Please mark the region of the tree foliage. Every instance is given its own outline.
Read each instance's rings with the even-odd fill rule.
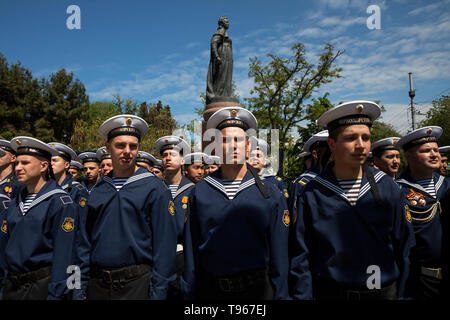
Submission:
[[[335,78],[339,78],[342,69],[335,66],[335,60],[344,52],[340,51],[335,52],[333,44],[326,44],[323,51],[319,56],[316,64],[307,61],[305,45],[298,43],[291,48],[293,54],[289,58],[279,57],[272,54],[267,54],[270,60],[265,66],[258,57],[250,58],[250,67],[249,76],[254,79],[255,86],[250,92],[253,96],[246,99],[250,109],[258,120],[258,127],[268,129],[278,129],[280,142],[279,155],[279,163],[284,164],[285,153],[284,146],[288,142],[291,130],[297,128],[301,122],[307,119],[307,115],[305,105],[312,96],[323,85],[330,82]],[[283,165],[279,165],[278,175],[283,176]]]
[[[443,129],[443,133],[439,139],[439,146],[445,146],[450,145],[450,132],[449,128],[450,120],[450,96],[446,95],[432,101],[432,108],[427,112],[426,117],[420,124],[420,127],[427,126],[439,126]]]

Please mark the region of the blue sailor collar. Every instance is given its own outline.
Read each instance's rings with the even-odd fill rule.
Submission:
[[[134,172],[127,180],[123,185],[121,189],[122,191],[125,186],[143,179],[146,178],[155,176],[146,169],[142,167],[138,167],[140,168]],[[114,187],[115,191],[116,190],[116,186],[114,185],[113,178],[113,170],[111,170],[108,174],[108,175],[102,177],[97,183],[98,185],[102,180]]]
[[[348,198],[340,186],[339,182],[338,182],[333,170],[334,162],[331,162],[327,167],[322,174],[316,176],[314,180],[315,181],[326,187],[340,196],[344,199],[349,203],[350,203]],[[363,172],[361,186],[357,200],[363,197],[366,193],[370,191],[370,184],[364,171]],[[386,175],[383,171],[377,170],[371,167],[368,169],[371,170],[374,176],[375,182],[377,183]]]
[[[195,185],[193,182],[183,175],[177,190],[173,198],[174,199],[186,190]]]
[[[7,175],[4,179],[0,181],[0,186],[7,182],[9,178],[10,179],[13,179],[11,178],[15,177],[14,172],[13,170],[9,175]]]
[[[70,180],[72,180],[72,186],[78,185],[82,185],[80,183],[74,180],[73,179],[70,175],[66,175],[66,177],[61,184],[61,188],[66,191],[69,186]]]
[[[205,182],[206,182],[221,192],[228,198],[223,182],[222,173],[222,168],[219,168],[218,170],[212,173],[208,176],[204,178]],[[234,198],[242,191],[251,186],[255,184],[255,179],[251,173],[247,168],[247,171],[241,182],[241,183],[236,193]]]
[[[24,188],[18,197],[20,210],[22,213],[24,215],[41,202],[45,200],[51,196],[55,194],[60,194],[61,196],[60,198],[63,204],[68,204],[73,202],[70,196],[63,190],[60,187],[54,179],[49,179],[37,194],[35,198],[31,203],[26,211],[24,209],[23,199],[25,199],[27,192],[27,188]]]
[[[442,185],[445,179],[445,177],[435,172],[433,172],[433,181],[434,181],[436,197],[434,197],[427,192],[422,186],[416,183],[416,180],[413,179],[409,171],[405,171],[400,175],[396,181],[398,183],[404,185],[408,185],[425,193],[430,197],[432,198],[436,198],[438,194],[438,192]]]

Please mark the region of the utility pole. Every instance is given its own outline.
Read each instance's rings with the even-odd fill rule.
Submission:
[[[410,87],[409,96],[411,100],[411,109],[412,125],[412,129],[414,132],[415,128],[415,116],[414,103],[415,91],[413,88],[412,78],[412,74],[413,73],[409,72],[409,81]]]

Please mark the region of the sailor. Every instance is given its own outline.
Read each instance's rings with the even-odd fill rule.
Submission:
[[[288,199],[288,206],[291,213],[292,213],[295,221],[296,211],[296,199],[310,180],[314,179],[327,165],[330,155],[330,151],[327,143],[328,137],[328,130],[323,130],[311,136],[305,143],[303,147],[303,152],[298,156],[312,159],[311,161],[310,167],[296,179],[290,183],[288,193],[290,196]],[[305,163],[308,161],[306,158]]]
[[[294,226],[295,236],[290,244],[291,263],[290,286],[293,298],[325,300],[332,299],[353,300],[396,299],[403,296],[409,265],[409,251],[411,243],[410,231],[398,187],[384,172],[372,168],[364,164],[370,148],[370,128],[373,121],[379,117],[381,110],[377,104],[367,101],[352,101],[337,106],[325,112],[318,120],[318,124],[328,129],[329,133],[328,144],[334,160],[321,173],[308,183],[297,199],[297,219]]]
[[[99,135],[106,140],[106,148],[112,155],[113,170],[103,177],[92,190],[88,203],[88,215],[86,227],[90,246],[90,277],[86,293],[88,299],[94,300],[117,299],[165,299],[169,282],[175,280],[176,225],[174,207],[169,191],[162,181],[144,168],[136,166],[136,158],[140,143],[148,131],[148,125],[142,118],[132,115],[119,115],[108,119],[99,127]]]
[[[138,151],[137,157],[136,160],[137,165],[143,167],[147,169],[148,171],[153,173],[153,166],[154,166],[156,162],[156,158],[152,155],[151,154],[144,151]]]
[[[205,165],[208,160],[208,156],[204,153],[200,152],[191,153],[184,156],[184,172],[185,176],[195,184],[202,180],[204,177],[204,169]]]
[[[449,176],[450,172],[450,168],[448,166],[448,155],[447,155],[450,150],[450,146],[442,146],[444,147],[439,147],[439,151],[441,158],[441,163],[442,165],[439,171],[440,174],[444,176]]]
[[[78,181],[81,178],[83,170],[83,164],[75,160],[71,160],[70,163],[69,169],[68,171],[72,178]]]
[[[86,179],[84,182],[85,186],[89,193],[91,192],[92,188],[96,185],[100,178],[100,160],[94,152],[84,152],[77,157],[82,161],[85,175]]]
[[[377,168],[393,178],[396,179],[400,164],[401,161],[400,156],[400,152],[396,144],[400,139],[399,137],[389,137],[377,141],[372,144],[371,148],[373,156],[373,162],[376,167]]]
[[[250,137],[251,147],[250,146],[249,164],[254,167],[260,176],[264,183],[273,183],[288,199],[288,193],[286,188],[281,178],[275,175],[268,170],[268,163],[270,163],[268,158],[268,154],[270,149],[268,144],[265,140],[252,136]]]
[[[216,171],[220,168],[221,162],[221,158],[217,156],[213,156],[209,155],[208,154],[209,160],[205,165],[205,176],[210,174],[215,171]]]
[[[397,142],[397,146],[403,148],[408,167],[396,181],[401,187],[401,195],[406,204],[405,207],[412,223],[415,236],[416,244],[411,250],[411,284],[409,292],[414,299],[435,299],[440,297],[441,293],[442,267],[442,242],[443,232],[441,217],[449,212],[442,212],[440,200],[450,187],[450,179],[438,174],[435,170],[439,169],[441,165],[438,146],[438,140],[442,133],[442,128],[435,126],[430,126],[417,129],[404,136]]]
[[[152,171],[155,176],[161,179],[163,179],[164,168],[163,165],[162,160],[158,159],[156,159],[156,161],[154,165],[153,166]]]
[[[0,149],[4,150],[4,155],[0,157],[0,193],[12,199],[25,187],[23,184],[18,182],[14,172],[14,164],[16,159],[16,155],[15,151],[11,147],[11,145],[9,141],[2,139],[0,142]]]
[[[99,169],[100,167],[101,176],[105,176],[106,175],[113,169],[111,157],[111,154],[107,151],[105,146],[103,146],[96,151],[96,157],[100,160],[100,164]]]
[[[214,113],[207,122],[207,129],[216,129],[221,136],[215,143],[215,155],[221,155],[223,164],[218,171],[214,172],[195,185],[190,195],[184,241],[185,255],[185,267],[181,283],[185,299],[216,300],[253,300],[288,299],[287,277],[288,273],[288,227],[290,223],[290,217],[285,198],[273,184],[263,184],[255,169],[248,164],[246,157],[250,149],[250,142],[247,130],[255,131],[257,127],[257,120],[250,111],[240,107],[226,107]]]
[[[81,281],[89,277],[88,275],[84,276],[89,270],[89,253],[88,248],[84,247],[85,248],[80,247],[85,243],[87,237],[85,228],[87,216],[87,206],[86,206],[89,196],[88,190],[79,182],[73,179],[71,175],[67,174],[67,171],[70,165],[70,162],[77,158],[76,153],[70,148],[62,143],[54,142],[50,142],[49,146],[57,150],[59,154],[56,156],[52,156],[51,162],[52,168],[56,181],[61,188],[68,193],[73,201],[78,213],[77,235],[75,244],[76,248],[75,253],[75,264],[80,270],[82,276]],[[74,290],[73,297],[75,300],[80,291]],[[83,285],[86,286],[87,282]]]
[[[77,212],[71,198],[66,191],[62,190],[55,181],[51,165],[51,157],[59,154],[57,150],[37,139],[23,136],[13,138],[10,145],[16,153],[16,160],[15,171],[18,181],[26,185],[16,197],[10,201],[8,209],[1,219],[2,223],[0,242],[1,251],[0,256],[1,265],[5,267],[6,278],[3,289],[3,300],[26,300],[63,299],[67,297],[69,293],[67,269],[73,265],[73,255],[77,221]]]
[[[184,140],[177,136],[165,136],[158,139],[155,143],[155,150],[161,155],[165,174],[165,179],[164,181],[171,192],[177,226],[177,238],[176,259],[177,278],[171,285],[169,295],[170,300],[181,300],[180,283],[180,279],[184,264],[183,245],[183,236],[185,225],[185,220],[189,195],[194,183],[182,174],[182,167],[184,163],[183,155],[189,154],[190,150],[189,144]]]

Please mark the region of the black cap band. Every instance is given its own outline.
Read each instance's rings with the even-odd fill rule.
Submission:
[[[39,156],[43,157],[48,160],[51,161],[51,159],[52,155],[48,152],[43,150],[29,147],[19,147],[17,151],[17,156],[22,155],[26,155]]]
[[[222,130],[223,128],[230,127],[237,127],[241,128],[246,131],[249,127],[244,121],[237,119],[228,119],[223,121],[217,126],[218,131],[219,130]]]
[[[15,155],[16,155],[16,151],[14,151],[11,147],[5,146],[0,146],[1,149],[2,147],[2,149]]]
[[[333,131],[339,127],[342,126],[355,125],[359,125],[363,124],[369,126],[369,129],[372,125],[372,122],[369,116],[361,115],[352,115],[345,117],[334,120],[330,122],[327,126],[329,132]]]
[[[84,159],[82,159],[83,165],[84,163],[93,162],[100,163],[100,160],[99,159],[95,157],[96,158],[92,157],[88,157]]]
[[[431,137],[425,137],[414,140],[407,143],[403,146],[403,149],[406,151],[410,149],[415,146],[431,142],[438,142],[438,138],[434,136],[429,136]]]
[[[120,127],[110,131],[108,134],[108,141],[109,141],[115,137],[117,136],[124,135],[129,135],[137,137],[140,142],[141,137],[140,133],[138,129],[134,127]]]
[[[136,160],[137,163],[146,163],[150,165],[151,166],[153,166],[153,164],[149,159],[141,157],[137,157]]]
[[[166,144],[160,148],[160,155],[162,156],[164,152],[164,151],[168,150],[172,150],[177,151],[181,156],[183,153],[183,148],[179,147],[178,144]]]

